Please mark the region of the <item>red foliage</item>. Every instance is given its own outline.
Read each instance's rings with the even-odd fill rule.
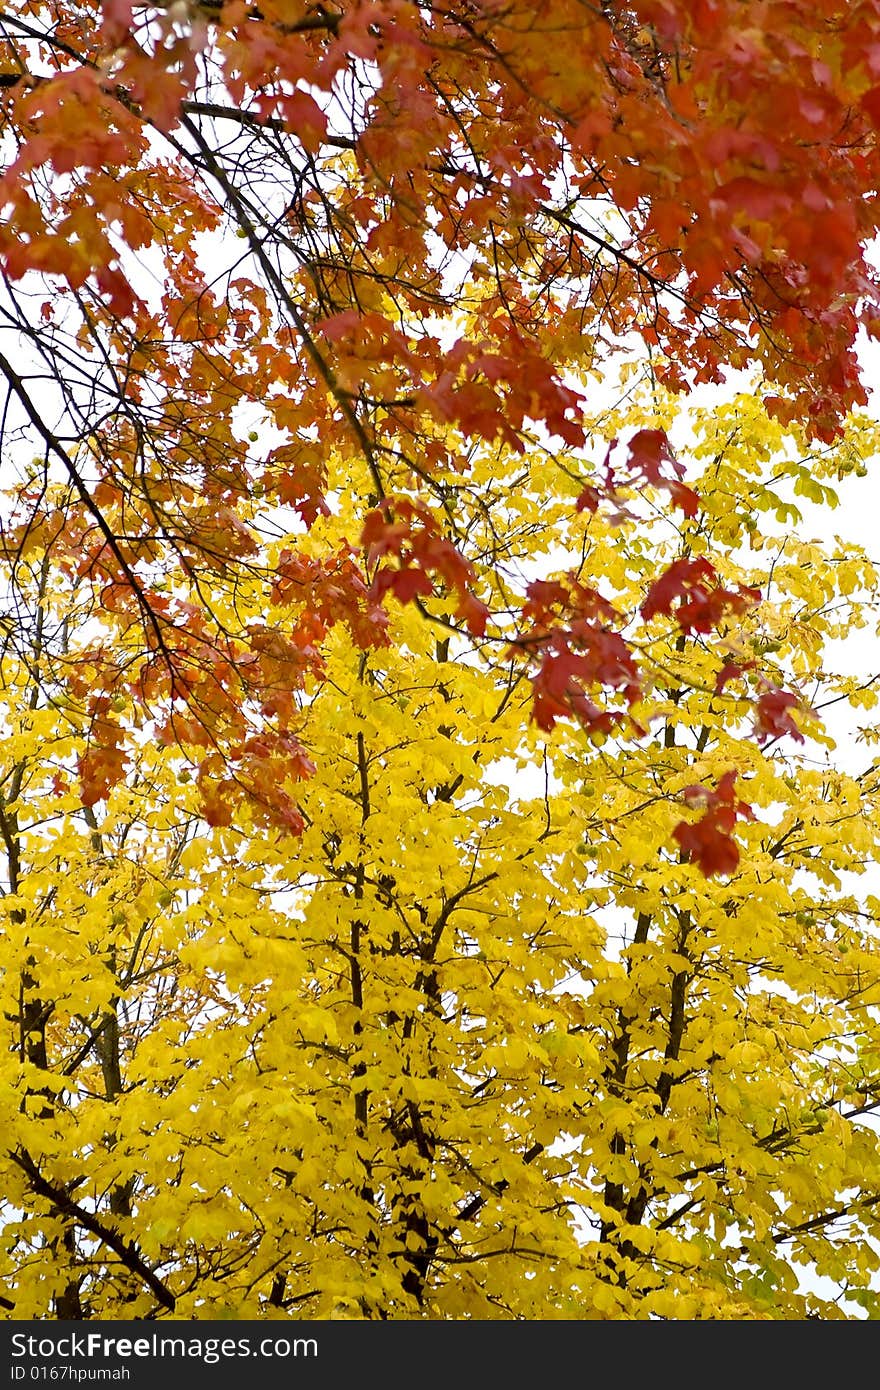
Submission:
[[[799,742],[804,742],[804,736],[792,717],[790,711],[802,707],[802,702],[794,694],[775,687],[769,687],[759,697],[756,703],[756,731],[759,742],[765,742],[769,739],[789,735]]]
[[[75,500],[60,523],[35,497],[25,534],[41,531],[129,633],[141,626],[141,654],[100,655],[99,694],[121,691],[165,735],[222,749],[234,783],[250,735],[295,733],[291,691],[307,670],[320,673],[321,643],[333,623],[344,623],[362,648],[388,642],[387,598],[420,603],[479,640],[493,637],[490,616],[455,519],[454,494],[473,447],[520,463],[536,430],[571,455],[586,445],[583,397],[567,383],[635,333],[645,342],[669,387],[721,380],[726,367],[760,366],[774,412],[827,441],[865,395],[854,350],[860,327],[878,333],[880,292],[864,251],[880,226],[880,0],[643,0],[593,7],[576,0],[454,0],[440,8],[397,0],[222,2],[163,8],[120,0],[71,0],[46,7],[15,0],[5,8],[16,60],[0,77],[8,163],[0,171],[0,260],[17,323],[42,365],[28,378],[5,356],[0,366],[22,429],[70,480]],[[554,598],[529,591],[515,647],[534,662],[535,718],[546,728],[565,711],[601,731],[626,717],[640,684],[617,618],[572,583]],[[264,558],[249,502],[259,487],[268,506],[292,507],[307,528],[328,511],[326,461],[332,454],[372,480],[362,535],[338,553],[280,554],[272,578],[274,599],[289,609],[274,636],[247,620],[231,634],[213,616],[204,581],[228,586]],[[708,558],[686,556],[650,582],[641,616],[669,615],[684,633],[708,634],[759,597],[723,586]],[[624,488],[660,488],[687,521],[700,507],[663,431],[642,428],[627,442],[624,465],[584,479],[575,506],[593,512]],[[83,764],[86,795],[95,798],[125,769],[114,724],[95,716],[95,750]],[[798,735],[794,696],[768,688],[756,700],[757,738]],[[229,224],[240,239],[229,275],[207,276],[197,249]],[[238,427],[257,408],[282,444],[254,456]],[[45,363],[54,366],[61,421],[53,435],[43,409]],[[157,272],[157,291],[128,282],[133,255]],[[90,441],[87,472],[66,441]],[[498,496],[517,475],[501,461]],[[717,689],[747,668],[728,664]],[[599,689],[619,698],[606,710]]]
[[[361,538],[369,566],[376,566],[371,592],[377,600],[390,590],[400,602],[407,602],[418,596],[426,597],[435,594],[435,583],[430,576],[434,575],[455,599],[457,615],[471,634],[481,637],[485,631],[489,608],[473,594],[474,567],[463,558],[456,546],[442,535],[436,519],[427,507],[406,498],[389,499],[366,517]],[[397,558],[398,566],[390,566],[385,559],[391,555]]]
[[[666,433],[658,429],[642,429],[635,434],[629,442],[629,463],[634,473],[650,484],[667,490],[674,505],[680,508],[688,518],[695,516],[699,505],[699,499],[696,493],[681,482],[684,472],[683,467],[674,455]],[[674,476],[668,476],[669,469]]]
[[[705,876],[731,875],[739,864],[739,850],[732,833],[738,817],[754,821],[753,812],[748,804],[735,798],[734,786],[738,772],[731,770],[723,775],[714,790],[698,785],[687,787],[683,794],[686,803],[693,807],[704,807],[704,815],[695,823],[681,822],[673,829],[673,836],[680,846],[683,856],[696,864]]]
[[[673,614],[682,631],[708,633],[715,629],[727,614],[743,612],[748,607],[760,601],[759,591],[741,586],[734,590],[727,590],[718,583],[715,569],[705,557],[690,558],[686,557],[673,563],[651,586],[640,610],[646,621],[656,614]]]
[[[729,662],[724,664],[716,679],[715,686],[715,694],[721,694],[730,680],[739,679],[747,672],[755,669],[757,662],[753,660],[742,662]]]
[[[127,760],[123,744],[124,736],[122,727],[112,716],[110,699],[104,695],[89,701],[91,719],[89,745],[79,760],[78,767],[82,801],[84,805],[90,807],[105,797],[110,789],[119,782],[124,774]]]
[[[598,706],[591,694],[603,688],[621,692],[626,708],[635,703],[641,692],[640,678],[631,651],[621,636],[609,625],[620,617],[613,605],[600,594],[571,575],[565,580],[530,582],[522,617],[532,622],[515,645],[539,663],[533,681],[534,698],[533,718],[541,729],[551,730],[558,718],[575,717],[592,733],[607,734],[628,722],[634,730],[642,732],[624,710]]]

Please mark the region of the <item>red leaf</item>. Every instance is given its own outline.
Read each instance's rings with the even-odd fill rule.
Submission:
[[[326,136],[327,126],[327,117],[315,100],[306,92],[297,89],[293,94],[264,99],[264,106],[268,108],[276,106],[281,109],[291,131],[308,151],[317,152]],[[271,114],[271,110],[267,110],[265,114]]]
[[[755,669],[756,663],[753,659],[743,663],[729,662],[724,665],[716,678],[715,689],[715,694],[721,694],[729,681],[740,678],[746,671]]]
[[[759,743],[763,743],[769,739],[789,735],[799,742],[804,742],[804,736],[789,713],[793,709],[802,708],[802,702],[793,694],[773,686],[760,696],[757,702],[755,726]]]
[[[598,507],[600,496],[596,488],[587,485],[580,494],[575,503],[575,510],[579,513],[584,510],[588,510],[592,513],[595,513]]]
[[[469,632],[476,637],[481,637],[485,635],[487,622],[490,611],[488,607],[469,592],[464,590],[461,595],[456,612],[457,616],[464,622]]]
[[[713,567],[705,558],[694,559],[684,558],[674,562],[651,586],[640,608],[641,615],[647,620],[658,613],[671,614],[674,601],[692,599],[698,595],[707,600],[710,592],[709,587],[716,579],[716,573]]]
[[[126,754],[121,746],[123,734],[121,728],[103,713],[99,713],[92,724],[89,745],[79,759],[77,768],[81,785],[81,798],[85,806],[92,806],[97,802],[105,799],[114,786],[123,779],[126,768]]]
[[[738,817],[749,820],[756,819],[748,803],[737,800],[735,794],[736,770],[732,769],[723,775],[714,789],[699,784],[689,786],[683,790],[683,798],[688,806],[705,806],[704,816],[695,823],[679,822],[671,833],[687,859],[696,863],[705,876],[728,875],[735,871],[739,862],[739,849],[731,835]]]
[[[865,110],[875,126],[880,127],[880,86],[875,86],[865,93],[861,99],[861,106]]]
[[[405,568],[394,572],[386,571],[382,578],[388,577],[387,587],[391,589],[397,599],[402,603],[410,602],[415,596],[431,596],[434,592],[431,580],[423,570],[414,568]]]
[[[708,816],[694,825],[682,822],[675,827],[673,836],[689,859],[697,864],[704,876],[729,875],[735,872],[739,862],[739,849],[730,835],[721,830],[713,817]]]
[[[678,476],[682,475],[683,469],[676,459],[665,431],[657,429],[642,429],[633,436],[629,443],[629,460],[635,471],[641,473],[650,484],[662,485],[664,481],[663,467],[668,464]]]
[[[101,29],[109,47],[114,48],[120,47],[130,33],[133,19],[133,0],[102,0],[102,20]]]
[[[233,818],[233,808],[229,802],[223,799],[218,788],[210,787],[202,790],[202,814],[207,824],[212,827],[225,827],[231,825]]]
[[[700,499],[698,494],[692,489],[677,480],[672,480],[662,484],[670,494],[673,504],[679,507],[688,518],[693,518],[699,510]]]
[[[665,573],[652,584],[640,608],[641,615],[647,620],[658,613],[672,614],[675,601],[680,600],[674,616],[683,632],[697,631],[707,633],[713,630],[729,612],[741,612],[760,598],[758,591],[741,586],[735,591],[725,589],[718,584],[715,569],[704,557],[690,558],[685,557],[673,563]]]
[[[356,309],[349,309],[329,317],[321,321],[316,325],[327,342],[334,343],[355,330],[361,322],[361,315]]]
[[[700,505],[697,493],[683,483],[684,469],[676,457],[665,432],[658,429],[644,429],[637,432],[629,442],[629,461],[634,471],[639,474],[651,485],[668,491],[674,505],[678,506],[688,518],[695,516]],[[666,476],[667,469],[672,471],[673,477]]]

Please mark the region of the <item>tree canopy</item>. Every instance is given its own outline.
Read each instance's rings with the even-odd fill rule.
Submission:
[[[875,1316],[880,1159],[872,1118],[880,1099],[876,773],[836,752],[824,710],[872,710],[876,680],[835,673],[836,640],[876,622],[877,573],[869,553],[806,532],[841,480],[866,471],[878,443],[857,365],[858,334],[880,331],[877,288],[865,250],[877,227],[880,3],[502,0],[128,4],[15,0],[1,8],[0,372],[5,380],[0,548],[0,815],[4,1105],[0,1299],[11,1317],[712,1318]]]

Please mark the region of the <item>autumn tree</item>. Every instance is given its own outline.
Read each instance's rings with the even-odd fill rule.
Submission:
[[[581,380],[625,343],[642,340],[667,385],[718,381],[727,366],[758,365],[773,413],[830,440],[849,407],[865,402],[853,352],[858,327],[876,328],[876,290],[862,247],[876,229],[879,4],[644,1],[586,7],[577,0],[466,0],[443,6],[387,0],[135,4],[128,0],[16,0],[1,10],[5,153],[0,258],[4,271],[6,438],[22,435],[41,460],[31,484],[35,526],[52,525],[107,604],[128,615],[133,647],[122,660],[110,650],[92,684],[94,701],[112,701],[127,683],[149,724],[188,704],[243,795],[260,795],[248,739],[274,742],[279,760],[298,756],[294,723],[272,698],[274,637],[234,604],[240,579],[263,563],[262,529],[272,509],[289,508],[308,526],[327,506],[329,452],[369,468],[372,504],[388,522],[381,543],[408,573],[387,582],[398,596],[438,599],[450,622],[479,636],[487,621],[447,526],[446,490],[468,476],[470,450],[503,447],[511,471],[536,436],[553,440],[560,470],[584,471],[584,498],[615,490],[588,445]],[[384,621],[363,514],[354,519],[344,554],[318,555],[297,589],[314,616],[288,652],[294,668],[310,666],[330,625],[346,621],[365,650],[384,641]],[[666,479],[677,502],[690,505],[666,453],[654,446],[630,460],[635,477]],[[96,712],[97,788],[118,769],[111,715]],[[41,478],[62,474],[72,483],[64,521],[43,517]],[[254,410],[269,430],[249,438]],[[585,655],[586,685],[600,669]]]
[[[611,519],[548,493],[553,451],[529,450],[518,489],[495,486],[496,455],[478,458],[450,505],[516,634],[521,611],[538,627],[564,598],[601,613],[609,652],[639,662],[646,698],[607,726],[534,708],[535,667],[521,651],[445,633],[413,604],[388,600],[388,644],[365,651],[344,625],[327,637],[322,674],[306,676],[299,694],[314,772],[280,789],[296,799],[300,832],[266,824],[258,803],[243,802],[231,824],[204,823],[200,742],[139,739],[126,709],[125,774],[89,809],[76,770],[88,744],[87,706],[58,673],[84,670],[100,622],[108,647],[125,642],[125,619],[94,608],[87,578],[57,568],[43,539],[15,558],[19,605],[4,650],[4,1015],[7,1021],[2,1292],[12,1317],[785,1318],[874,1314],[880,1178],[876,920],[880,905],[860,879],[879,858],[876,772],[840,767],[821,722],[824,707],[873,708],[876,681],[834,675],[823,658],[824,643],[872,619],[877,574],[866,554],[799,538],[789,529],[804,492],[822,499],[876,447],[874,426],[855,422],[841,444],[812,450],[746,395],[688,421],[700,512],[674,525],[635,490]],[[622,648],[614,616],[646,605],[653,574],[709,552],[728,591],[765,593],[710,639],[700,630],[698,586],[689,589],[693,626],[651,608]],[[370,473],[328,460],[339,506],[296,541],[298,563],[335,550],[357,516]],[[651,399],[623,407],[614,428],[671,429],[671,407]],[[771,704],[751,734],[761,689],[796,689],[801,705]],[[282,584],[262,616],[270,629],[288,603]],[[294,564],[287,536],[269,558],[279,573]]]
[[[873,452],[854,346],[880,322],[865,246],[877,227],[880,4],[535,0],[174,3],[14,0],[2,7],[2,432],[4,973],[5,1305],[12,1316],[739,1317],[874,1310],[875,901],[849,878],[876,858],[873,767],[857,778],[831,763],[821,706],[870,706],[874,690],[829,672],[822,643],[866,618],[871,558],[785,535],[800,500],[831,506],[834,482]],[[729,367],[749,370],[752,390],[707,416],[676,412],[666,393],[722,383]],[[833,1296],[797,1290],[798,1264],[835,1282]]]

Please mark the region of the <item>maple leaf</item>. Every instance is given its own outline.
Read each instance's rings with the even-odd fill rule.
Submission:
[[[405,498],[387,499],[382,507],[372,511],[366,519],[361,534],[361,542],[366,550],[368,563],[373,564],[385,555],[395,554],[399,562],[399,568],[382,565],[377,567],[370,593],[378,600],[389,590],[402,602],[433,595],[436,589],[430,575],[438,575],[457,597],[457,612],[473,635],[480,636],[485,632],[489,608],[471,592],[475,571],[452,542],[440,533],[436,520],[428,509]]]
[[[132,0],[102,0],[101,7],[101,27],[109,47],[116,48],[120,46],[130,33],[132,25],[134,4]]]
[[[551,729],[558,718],[572,714],[593,732],[608,733],[615,725],[625,723],[625,714],[618,710],[603,710],[586,694],[587,689],[603,686],[621,690],[628,706],[636,702],[640,692],[639,676],[632,655],[619,634],[582,619],[571,624],[569,628],[557,627],[539,637],[540,665],[532,680],[534,695],[533,717],[540,728]]]
[[[650,484],[668,491],[673,502],[690,518],[696,516],[699,506],[699,497],[694,491],[681,482],[685,470],[674,453],[665,431],[657,429],[641,429],[634,434],[628,444],[629,460],[632,470]],[[669,477],[666,470],[670,470],[674,476]]]
[[[722,694],[728,681],[739,679],[747,672],[755,669],[757,662],[753,659],[741,662],[739,661],[727,662],[723,665],[716,678],[715,685],[715,694]]]
[[[600,500],[600,494],[598,490],[591,485],[587,485],[580,493],[577,498],[575,504],[575,508],[577,512],[587,510],[594,513],[598,508]]]
[[[706,877],[728,876],[734,873],[739,865],[740,855],[739,848],[729,832],[732,826],[722,813],[708,814],[695,824],[680,823],[673,829],[673,836],[678,843],[685,857],[694,862]]]
[[[326,516],[331,513],[324,493],[326,482],[325,468],[319,454],[314,451],[295,446],[284,446],[271,450],[266,460],[266,466],[260,477],[260,483],[266,494],[275,494],[282,503],[293,507],[309,530],[319,516]]]
[[[695,863],[706,877],[733,874],[739,865],[739,848],[732,834],[738,816],[750,820],[754,820],[752,809],[746,802],[737,800],[734,787],[737,776],[735,769],[723,775],[714,789],[697,784],[685,788],[683,796],[687,805],[705,808],[702,817],[694,823],[680,822],[675,826],[672,833],[685,857]]]
[[[123,779],[128,763],[128,757],[124,742],[123,730],[110,711],[111,701],[107,696],[99,696],[89,701],[92,714],[88,745],[77,761],[77,767],[83,804],[90,807],[105,799],[111,790]]]
[[[376,592],[380,594],[384,588],[390,589],[401,603],[409,602],[418,595],[429,596],[433,594],[434,590],[432,582],[428,575],[421,569],[413,567],[405,567],[396,571],[383,570]]]
[[[705,557],[684,557],[674,562],[658,580],[654,581],[640,607],[641,615],[647,620],[658,613],[673,614],[683,632],[711,632],[729,613],[741,613],[760,600],[760,593],[753,588],[741,585],[735,590],[724,589],[718,582],[714,568]]]
[[[804,742],[804,736],[792,716],[791,711],[803,708],[801,700],[793,693],[771,686],[760,695],[756,703],[756,714],[755,725],[758,741],[763,743],[770,739],[789,735],[799,742]]]
[[[606,621],[613,620],[619,616],[612,603],[593,587],[584,585],[571,573],[565,580],[533,580],[526,586],[526,602],[523,606],[522,615],[524,620],[529,620],[538,625],[553,624],[561,614],[566,613],[578,618],[595,619]]]

